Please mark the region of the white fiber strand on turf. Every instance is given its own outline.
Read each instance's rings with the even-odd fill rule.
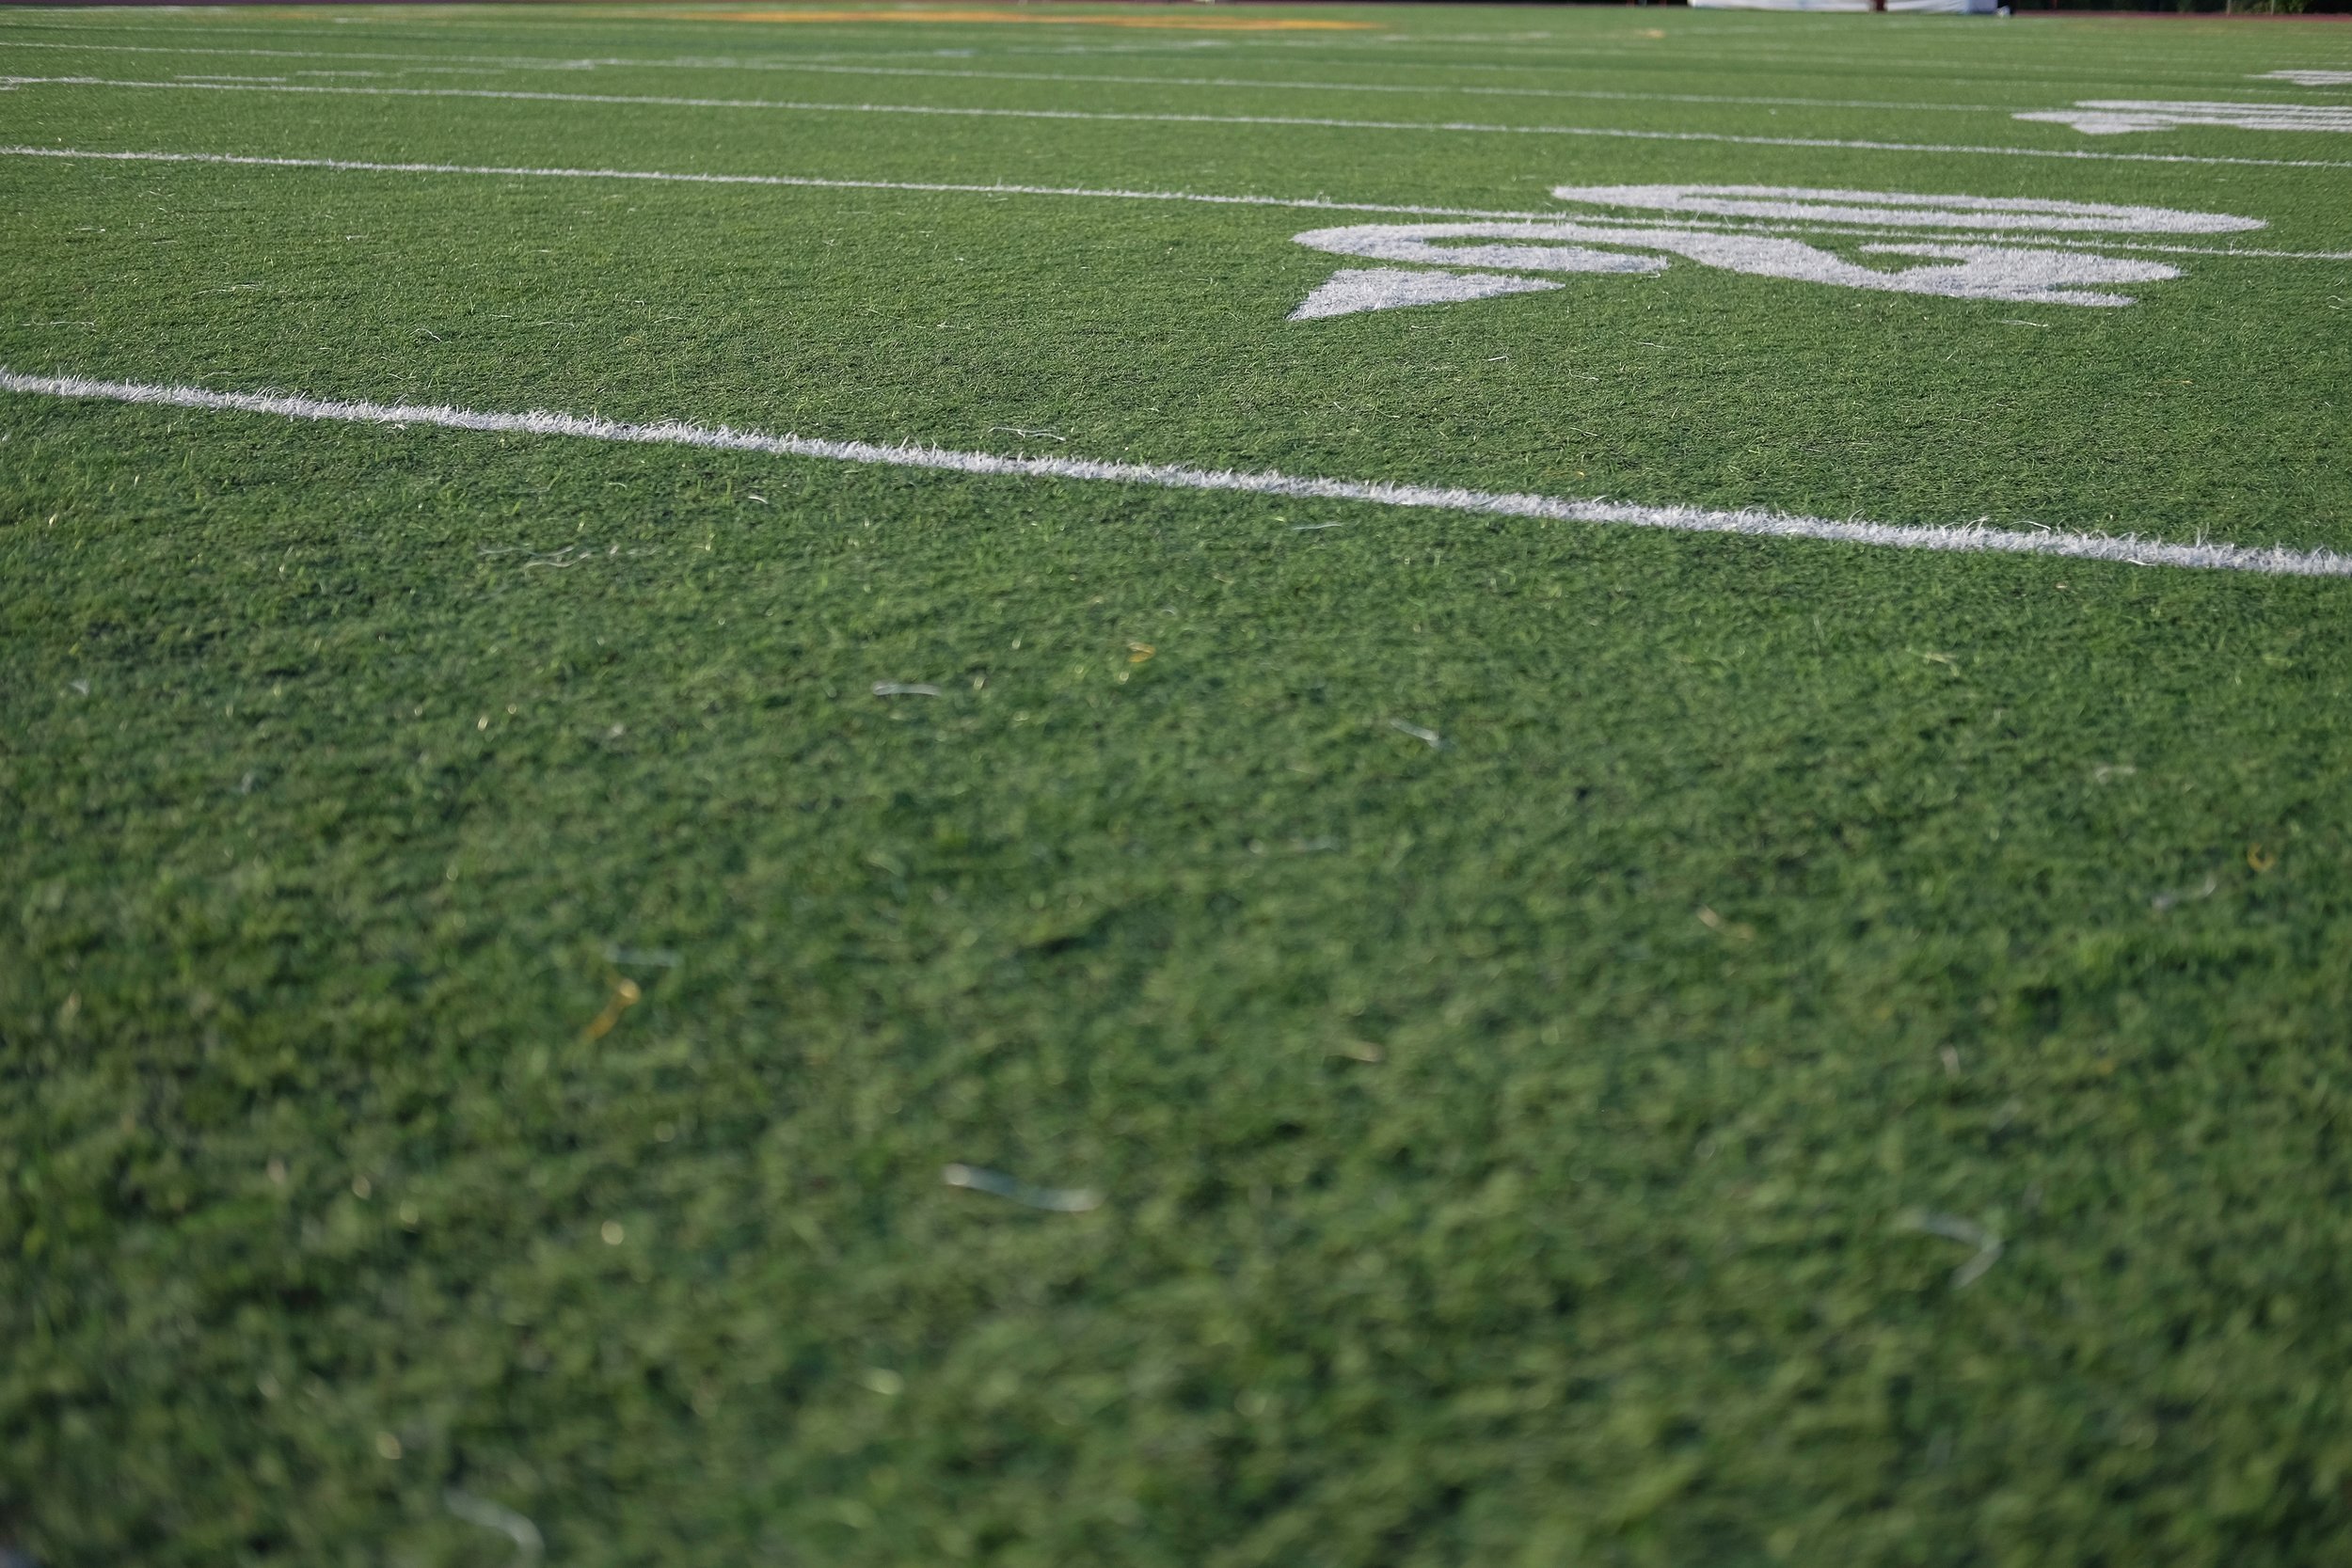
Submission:
[[[625,181],[667,183],[1107,199],[1498,220],[1558,221],[1564,214],[1547,211],[1344,201],[1328,198],[1005,183],[976,183],[551,166],[475,165],[153,150],[117,150],[0,145],[0,155],[103,162],[139,162],[432,175]],[[2037,236],[2037,243],[2182,255],[2308,261],[2352,261],[2352,251],[2311,252],[2236,246],[2219,247]],[[1912,237],[1916,230],[1875,229],[1811,221],[1714,222],[1693,217],[1677,225],[1692,231],[1713,228],[1733,233],[1817,232],[1827,229],[1846,237]],[[1644,227],[1644,220],[1594,214],[1578,216],[1580,223]]]
[[[1172,113],[866,103],[453,88],[139,80],[74,76],[0,76],[0,88],[49,86],[581,103],[606,105],[1091,122],[1246,126],[1575,137],[1955,155],[2133,162],[2194,166],[2352,169],[2352,162],[1906,142],[1584,126],[1513,125],[1468,121],[1418,122],[1295,116],[1227,116]]]
[[[2352,70],[2309,70],[2286,69],[2269,71],[2252,79],[2259,80],[2280,80],[2310,87],[2352,87]]]
[[[1108,483],[1701,532],[1823,541],[1948,552],[2017,554],[2299,577],[2352,577],[2352,556],[2329,550],[2165,541],[2052,531],[2026,532],[1982,525],[1910,525],[1810,517],[1757,509],[1737,511],[1483,491],[1475,489],[1061,457],[1013,456],[921,446],[772,435],[676,420],[631,422],[547,411],[507,412],[316,398],[299,394],[220,392],[203,388],[23,373],[0,368],[0,391],[71,399],[249,413],[294,419],[394,427],[420,425],[486,434],[519,434],[737,451],[974,475]]]

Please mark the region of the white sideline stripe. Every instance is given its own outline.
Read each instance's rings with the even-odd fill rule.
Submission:
[[[616,56],[580,56],[348,50],[332,51],[184,45],[148,45],[36,40],[8,36],[8,30],[0,27],[0,48],[170,55],[200,55],[261,58],[361,61],[427,67],[456,65],[502,67],[516,70],[587,71],[604,67],[683,65],[687,60],[635,59]],[[806,60],[826,61],[858,58],[939,58],[936,49],[908,50],[825,52],[801,56]],[[233,29],[209,27],[206,36]]]
[[[263,414],[292,419],[399,427],[421,425],[486,434],[519,434],[705,449],[987,476],[1111,483],[1690,531],[1826,541],[1948,552],[2017,554],[2298,577],[2352,577],[2352,554],[2202,542],[2188,544],[2061,531],[2025,532],[1982,525],[1935,526],[1825,519],[1755,509],[1729,511],[1434,486],[1059,457],[1013,456],[918,446],[782,436],[674,420],[640,423],[544,411],[511,413],[313,398],[298,394],[219,392],[202,388],[21,373],[0,367],[0,391],[70,399]]]
[[[0,36],[0,44],[8,47],[138,53],[199,53],[317,59],[349,58],[422,64],[458,61],[474,64],[498,63],[519,69],[578,70],[603,66],[730,69],[797,69],[799,60],[938,57],[938,48],[876,49],[822,52],[774,64],[723,55],[652,57],[447,54],[434,55],[371,51],[241,50],[188,45],[143,45],[37,40]],[[1470,41],[1479,40],[1385,34],[1359,38],[1337,37],[1317,40],[1258,35],[1242,38],[1086,46],[1004,46],[989,53],[1024,55],[1147,54],[1248,46],[1298,52],[1326,44]],[[1903,102],[1692,97],[1692,101],[2000,112],[2001,106]],[[1738,47],[1737,60],[1747,65],[1758,57],[1793,58],[1809,68],[1835,63],[1879,69],[1883,59],[1824,55],[1812,51],[1796,52],[1752,43]],[[2084,71],[2001,71],[1998,61],[1980,63],[1979,71],[1996,71],[2005,85],[2023,77],[2053,82],[2112,79],[2111,61]],[[2305,86],[2352,85],[2352,71],[2279,71],[2249,75],[2249,81],[2287,80]],[[49,31],[102,32],[113,36],[176,30],[118,23],[98,27],[44,20],[37,24]],[[1652,51],[1580,44],[1544,51],[1594,58],[1637,57],[1655,60]],[[1429,62],[1383,60],[1376,63],[1408,69],[1502,70],[1515,68],[1477,61]],[[279,39],[295,36],[285,28],[232,27],[207,24],[207,37],[235,31]],[[1515,53],[1529,53],[1528,39],[1498,34],[1483,41],[1502,45]],[[1711,60],[1733,57],[1729,49],[1715,49],[1685,59]],[[1402,86],[1392,90],[1471,91],[1466,87]],[[1623,94],[1627,97],[1677,99],[1680,95]],[[1563,89],[1530,88],[1521,90],[1540,95]],[[6,31],[11,35],[28,24],[14,22]]]
[[[2260,167],[2352,169],[2352,162],[1897,142],[1857,139],[1764,136],[1724,133],[1594,127],[1496,124],[1466,121],[1415,122],[1311,117],[1250,116],[834,103],[480,89],[107,79],[83,76],[0,76],[0,90],[30,86],[70,86],[315,95],[486,100],[623,105],[1073,121],[1254,126],[1540,135],[1899,152]]]
[[[1789,106],[1867,110],[2011,113],[2015,106],[1965,103],[1650,92],[1619,90],[1452,85],[1388,84],[1218,77],[1162,77],[1092,73],[996,71],[961,69],[866,66],[829,63],[707,61],[684,59],[667,62],[637,61],[597,62],[627,66],[787,71],[830,74],[1054,83],[1057,82],[1162,87],[1394,93],[1454,96],[1513,97],[1721,105]]]
[[[1430,216],[1578,223],[1632,228],[1653,226],[1649,220],[1551,209],[1537,211],[1342,201],[1327,198],[1017,184],[885,181],[793,176],[651,171],[584,167],[491,166],[143,150],[104,150],[0,145],[0,155],[112,162],[145,162],[438,175],[635,181],[651,182],[1004,196],[1051,197]],[[2352,261],[2352,251],[2306,252],[2236,246],[2202,246],[2035,235],[2035,245],[2270,260]],[[1712,231],[1771,233],[1829,233],[1842,237],[1919,238],[1919,230],[1780,221],[1741,224],[1683,220],[1677,227]]]
[[[1620,90],[1163,76],[850,65],[809,60],[744,59],[726,56],[681,56],[666,58],[403,55],[399,54],[241,49],[212,47],[67,43],[0,39],[0,47],[249,57],[363,60],[428,66],[458,61],[523,70],[578,71],[602,69],[749,71],[971,80],[1443,95],[1523,97],[1714,104],[2010,113],[2014,106],[1872,100],[1639,92]]]
[[[987,51],[993,55],[1074,55],[1170,53],[1206,48],[1282,51],[1294,55],[1311,51],[1335,51],[1358,56],[1393,52],[1393,46],[1500,46],[1516,55],[1568,55],[1579,58],[1658,60],[1655,49],[1591,42],[1546,44],[1534,40],[1559,37],[1552,33],[1455,35],[1370,32],[1316,35],[1245,34],[1212,39],[1174,39],[1091,44],[1047,44],[1041,34],[1029,44],[992,39]],[[1739,40],[1702,49],[1686,48],[1678,58],[1687,62],[1728,60],[1744,67],[1761,59],[1792,61],[1805,70],[1838,64],[1873,71],[1884,70],[1884,57],[1826,54],[1804,44],[1786,46],[1758,40],[1787,34],[1717,26],[1705,35],[1712,44],[1744,33]],[[2109,46],[2080,69],[2043,69],[2041,63],[1994,58],[1972,62],[1971,69],[1984,78],[2009,83],[2026,78],[2053,82],[2113,79],[2119,58]],[[115,36],[186,32],[186,24],[78,23],[56,20],[55,9],[38,20],[10,18],[7,31],[83,32]],[[316,25],[258,26],[223,24],[205,19],[206,37],[233,33],[282,39],[317,35]],[[936,47],[827,51],[834,58],[936,55]],[[1478,61],[1406,62],[1396,62],[1415,69],[1504,69]],[[657,24],[663,19],[650,14],[635,19],[603,18],[615,26],[636,20]],[[2161,55],[2143,53],[2134,59],[2167,70]],[[450,24],[435,23],[443,38],[459,38]],[[417,29],[429,24],[411,21],[380,27]]]

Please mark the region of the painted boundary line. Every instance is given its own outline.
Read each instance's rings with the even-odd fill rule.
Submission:
[[[315,398],[297,394],[219,392],[201,388],[20,373],[0,367],[0,391],[56,398],[261,414],[291,419],[394,427],[419,425],[485,434],[518,434],[712,450],[986,476],[1109,483],[1699,532],[1824,541],[1960,553],[2003,553],[2296,577],[2352,578],[2352,556],[2329,550],[2176,543],[2061,531],[2025,532],[1977,524],[1943,527],[1818,518],[1756,509],[1729,511],[1445,487],[1073,458],[1012,456],[917,446],[771,435],[676,420],[629,422],[545,411],[513,413]]]
[[[991,42],[987,55],[1028,55],[1168,54],[1211,49],[1302,51],[1338,49],[1362,59],[1366,45],[1380,53],[1396,45],[1497,47],[1516,55],[1570,55],[1580,59],[1656,61],[1654,50],[1589,42],[1541,43],[1561,35],[1546,32],[1446,35],[1378,32],[1303,37],[1254,34],[1223,39],[1167,39],[1079,44]],[[1885,57],[1828,54],[1779,41],[1792,36],[1784,30],[1716,24],[1705,35],[1714,46],[1681,56],[1688,63],[1729,60],[1743,67],[1760,58],[1812,69],[1830,64],[1878,71],[1887,65]],[[2045,69],[2043,60],[1985,59],[1970,63],[1971,77],[2010,84],[2024,78],[2055,83],[2113,80],[2119,56],[2105,48],[2080,70]],[[53,8],[37,19],[10,16],[7,32],[77,32],[126,37],[185,30],[175,25],[115,21],[102,24],[60,21]],[[2134,71],[2160,71],[2168,80],[2208,81],[2211,73],[2192,73],[2155,52],[2141,51],[2131,57]],[[291,40],[307,35],[299,24],[273,27],[206,22],[205,36],[232,33]],[[935,48],[836,50],[813,58],[866,58],[937,56]],[[1505,69],[1484,61],[1394,61],[1411,69]],[[434,37],[469,41],[475,35],[459,35],[447,24],[435,24]],[[625,19],[607,17],[605,23],[625,26]],[[373,41],[373,34],[360,34],[354,41]],[[1816,40],[1828,36],[1825,31],[1806,35]]]
[[[1353,202],[1324,198],[1109,188],[869,180],[796,176],[654,171],[581,167],[467,165],[146,150],[106,150],[0,145],[0,157],[199,165],[461,176],[631,181],[647,182],[835,190],[885,190],[932,194],[1046,197],[1524,221],[1639,228],[1651,226],[1651,220],[1549,210],[1486,209],[1412,204]],[[2035,244],[2047,246],[2291,261],[2352,261],[2352,251],[2305,252],[2238,246],[2199,246],[2036,235]],[[1879,236],[1917,240],[1921,230],[1796,222],[1715,223],[1682,220],[1677,226],[1711,231],[1762,233],[1830,233],[1842,238]]]
[[[1581,100],[2010,114],[2016,105],[1676,93],[1462,85],[1379,84],[1248,78],[1158,76],[850,65],[820,59],[749,59],[720,55],[673,57],[435,55],[179,46],[69,43],[0,38],[0,47],[89,52],[220,55],[242,58],[350,59],[439,69],[451,61],[494,64],[510,71],[676,70],[770,71],[967,80],[1469,96],[1527,97]]]
[[[0,91],[37,85],[336,96],[485,100],[610,105],[1098,122],[1250,126],[1559,136],[1813,149],[2201,166],[2352,170],[2352,162],[1879,141],[1861,139],[1762,136],[1726,133],[1575,126],[1511,125],[1466,121],[1415,122],[1311,117],[1248,116],[807,102],[463,88],[430,88],[8,75],[0,77]]]
[[[1026,184],[889,181],[801,176],[654,171],[581,167],[469,165],[142,150],[103,150],[0,145],[0,155],[96,161],[180,163],[342,171],[632,181],[676,183],[847,190],[890,190],[914,193],[1054,197],[1438,216],[1558,221],[1565,214],[1559,210],[1540,211],[1352,202],[1323,198]]]

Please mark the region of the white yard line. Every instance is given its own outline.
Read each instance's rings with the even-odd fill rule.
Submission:
[[[1428,46],[1442,51],[1482,47],[1515,57],[1543,55],[1660,64],[1667,59],[1657,43],[1605,42],[1535,32],[1439,35],[1391,30],[1313,34],[1240,33],[1213,38],[1168,38],[1074,44],[1045,44],[1046,34],[1027,33],[1027,42],[1003,27],[963,26],[957,46],[988,55],[1110,55],[1228,50],[1276,50],[1293,56],[1320,50],[1358,59],[1397,54],[1399,47]],[[1672,40],[1672,64],[1723,61],[1744,70],[1761,59],[1785,61],[1800,71],[1815,71],[1833,64],[1875,73],[1904,63],[1883,55],[1839,54],[1823,49],[1828,28],[1802,36],[1778,25],[1741,28],[1719,24]],[[2162,48],[2128,50],[2110,38],[2087,53],[2082,67],[2056,64],[2046,53],[1968,58],[1963,67],[1988,80],[2113,81],[2121,66],[2135,76],[2151,66],[2181,80],[2211,81],[2211,74],[2186,71]],[[242,34],[287,40],[323,36],[315,22],[283,26],[230,24],[207,16],[199,24],[186,22],[66,21],[54,12],[8,16],[0,32],[83,33],[106,36],[187,35],[200,26],[202,36]],[[354,38],[394,32],[471,40],[481,30],[407,19],[396,23],[353,20]],[[1432,61],[1380,61],[1413,69],[1561,69],[1574,60],[1532,67],[1499,67],[1473,60],[1448,59]],[[870,58],[936,55],[934,48],[829,50],[828,56]],[[621,30],[639,24],[675,25],[666,19],[648,14],[638,18],[602,17],[597,24]],[[756,30],[739,24],[723,29],[739,38]],[[2268,72],[2272,78],[2310,73]]]
[[[796,176],[629,170],[612,168],[475,165],[149,150],[111,150],[0,145],[0,156],[87,161],[207,165],[333,171],[572,180],[610,180],[661,183],[1058,198],[1253,207],[1323,212],[1578,223],[1631,228],[1655,226],[1654,220],[1553,209],[1536,210],[1498,209],[1140,189],[875,180]],[[2188,245],[2035,235],[2036,245],[2255,259],[2334,261],[2352,261],[2352,250],[2310,252],[2238,246]],[[1685,219],[1677,227],[1733,233],[1817,233],[1857,238],[1920,238],[1920,230],[1778,221],[1745,224]]]
[[[1482,97],[1506,97],[1677,103],[2010,114],[2018,105],[1626,91],[1602,89],[1342,82],[1225,77],[1154,76],[841,64],[821,58],[774,60],[709,56],[643,58],[606,56],[575,58],[232,49],[215,47],[92,44],[22,41],[0,38],[0,47],[268,58],[343,59],[434,66],[454,62],[495,64],[510,70],[581,71],[597,69],[735,71],[990,81],[1295,91],[1299,90]]]
[[[0,25],[0,48],[155,55],[196,55],[257,58],[359,61],[423,67],[460,65],[570,71],[613,67],[685,65],[689,61],[597,56],[540,55],[502,54],[427,53],[359,50],[312,50],[174,44],[122,44],[26,40],[11,36],[8,28]],[[827,51],[799,57],[813,62],[881,58],[938,58],[937,49],[878,51]],[[716,58],[693,63],[721,64]]]
[[[243,51],[191,45],[137,45],[30,40],[14,36],[28,25],[12,22],[0,29],[0,46],[138,53],[249,53],[258,56],[370,59],[423,64],[441,62],[495,63],[520,70],[653,67],[693,69],[797,70],[803,62],[976,55],[1009,56],[1182,54],[1248,45],[1293,52],[1327,45],[1412,42],[1412,35],[1378,34],[1307,39],[1262,36],[1099,45],[1013,45],[992,40],[991,47],[829,50],[774,61],[719,55],[669,57],[584,56],[573,60],[556,56],[258,49]],[[1549,88],[1475,88],[1467,87],[1280,82],[1235,79],[1185,83],[1195,85],[1609,98],[1652,101],[2002,113],[2002,106],[1896,100],[1857,100],[1625,93]],[[1833,63],[1878,72],[1889,64],[1884,58],[1832,55],[1742,43],[1735,55],[1722,51],[1677,54],[1678,65],[1725,59],[1745,70],[1761,58],[1785,59],[1794,68],[1810,73]],[[2105,55],[2095,65],[2055,71],[1995,61],[1979,62],[1974,75],[1947,78],[2013,84],[2022,80],[2112,84],[2117,61]],[[1574,62],[1535,66],[1471,60],[1429,61],[1370,57],[1358,48],[1338,64],[1374,63],[1405,71],[1549,71],[1576,68]],[[2249,76],[2249,81],[2283,80],[2312,87],[2352,82],[2352,71],[2289,71]],[[1535,53],[1565,53],[1595,59],[1636,58],[1655,64],[1655,49],[1575,46]],[[44,21],[42,30],[151,34],[183,29],[116,23],[100,27]],[[301,30],[230,27],[206,24],[205,36],[244,31],[272,38],[316,37],[315,27]],[[1518,40],[1491,40],[1513,55],[1532,52]],[[2185,74],[2166,79],[2205,83],[2206,76]],[[1077,76],[1040,75],[1040,80],[1083,80]],[[998,73],[1010,80],[1032,79],[1012,73]],[[1141,84],[1174,79],[1135,78]]]
[[[2352,162],[1941,144],[1597,127],[1371,120],[1315,117],[1246,116],[692,98],[680,96],[565,93],[484,89],[135,80],[74,76],[0,76],[0,89],[49,86],[399,98],[485,100],[610,105],[1065,121],[1249,126],[1579,137],[1958,155],[2256,167],[2352,169]]]
[[[1523,87],[1366,83],[1229,77],[1171,77],[1091,73],[1003,71],[944,68],[868,66],[832,63],[680,61],[613,61],[614,65],[791,71],[828,74],[1045,83],[1068,83],[1294,91],[1302,90],[1477,97],[1510,97],[1686,104],[2013,114],[2015,105],[1889,100],[1707,94]]]
[[[1492,40],[1491,55],[1515,59],[1566,55],[1569,59],[1547,59],[1532,70],[1573,69],[1580,60],[1635,61],[1646,67],[1749,70],[1762,62],[1798,73],[1817,73],[1830,67],[1878,75],[1917,68],[1919,62],[1896,55],[1838,54],[1821,46],[1827,32],[1815,32],[1809,39],[1776,27],[1732,41],[1712,31],[1703,41],[1692,34],[1674,40],[1669,54],[1657,43],[1623,47],[1584,42],[1549,46],[1538,42]],[[1963,44],[1938,65],[1937,80],[2055,83],[2115,80],[2203,82],[2233,78],[2233,73],[2194,71],[2165,49],[2125,53],[2110,39],[2078,57],[2081,65],[2031,45],[2005,55],[1963,50],[1989,38],[1987,31],[1972,26],[1978,37]],[[1295,58],[1320,52],[1357,59],[1395,55],[1399,45],[1432,44],[1439,51],[1479,47],[1474,39],[1444,40],[1400,32],[1306,36],[1257,35],[1245,40],[1251,50],[1279,50]],[[1497,66],[1469,56],[1394,62],[1435,69],[1531,69],[1525,66]],[[1898,25],[1933,26],[1934,21],[1921,17]]]
[[[545,411],[516,413],[313,398],[297,394],[221,392],[201,388],[20,373],[0,368],[0,392],[256,414],[292,419],[395,427],[421,425],[477,433],[528,435],[704,449],[987,476],[1141,485],[1711,533],[1825,541],[1948,552],[2017,554],[2286,576],[2352,577],[2352,557],[2329,550],[2178,543],[2056,531],[2022,531],[1974,524],[1937,526],[1818,518],[1758,509],[1730,511],[1446,487],[1059,457],[1013,456],[916,446],[771,435],[676,420],[639,423]]]
[[[0,145],[0,156],[127,162],[180,163],[389,173],[632,181],[680,183],[1001,196],[1050,197],[1499,219],[1558,219],[1561,212],[1340,201],[1322,198],[1295,198],[1114,188],[852,179],[774,175],[649,171],[587,167],[495,166],[227,154],[204,152],[103,150]]]

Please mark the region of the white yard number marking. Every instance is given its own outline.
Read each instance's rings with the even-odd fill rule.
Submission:
[[[2086,100],[2070,109],[2017,113],[2013,119],[2066,124],[2086,135],[2102,135],[2200,127],[2216,127],[2254,131],[2352,133],[2352,105],[2120,100]]]
[[[1562,200],[1614,212],[1568,214],[1558,220],[1358,225],[1300,232],[1295,242],[1332,254],[1412,265],[1343,269],[1311,293],[1290,317],[1294,321],[1561,288],[1561,284],[1524,274],[1648,274],[1665,269],[1675,257],[1755,276],[1870,290],[2031,304],[2122,307],[2135,301],[2112,286],[2160,281],[2180,276],[2173,265],[2047,245],[2086,235],[2218,234],[2265,228],[2260,219],[2158,208],[2039,199],[1756,186],[1561,186],[1552,193]],[[1848,256],[1788,234],[1791,228],[1839,245]],[[1892,265],[1880,259],[1914,258],[1926,264]]]

